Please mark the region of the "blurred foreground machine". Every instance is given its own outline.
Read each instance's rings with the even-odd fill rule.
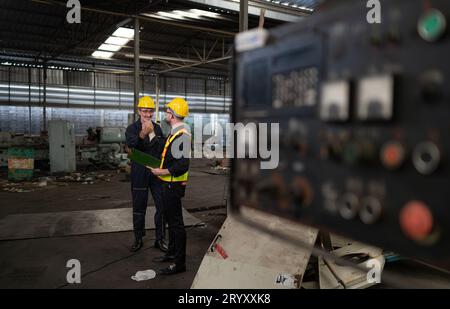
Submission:
[[[369,24],[366,19],[367,14],[366,1],[352,1],[333,10],[319,12],[302,22],[281,27],[270,31],[256,30],[236,40],[234,105],[233,118],[235,123],[279,123],[279,166],[271,170],[260,170],[261,158],[233,160],[231,176],[231,206],[235,213],[249,207],[345,236],[435,264],[450,266],[450,200],[448,191],[450,187],[450,37],[448,29],[450,2],[446,0],[421,1],[417,0],[381,1],[382,24]]]
[[[302,282],[312,250],[319,255],[319,287],[324,288],[355,288],[368,286],[367,268],[352,273],[353,267],[341,267],[334,259],[363,252],[371,258],[379,261],[382,269],[385,261],[380,249],[354,243],[336,250],[334,241],[319,249],[312,249],[318,230],[338,234],[446,268],[450,266],[450,214],[448,190],[450,186],[450,57],[450,37],[448,29],[450,2],[445,0],[401,0],[381,1],[381,24],[368,24],[366,1],[355,0],[329,10],[319,11],[297,24],[286,25],[270,31],[256,29],[238,35],[235,41],[233,122],[247,124],[247,133],[260,144],[267,133],[269,148],[279,146],[279,163],[275,169],[261,169],[261,152],[255,159],[233,159],[230,183],[230,203],[232,215],[228,217],[205,256],[193,283],[192,288],[218,287],[227,288],[291,288],[306,287]],[[271,140],[271,123],[279,123],[279,140]],[[408,280],[399,281],[390,276],[390,282],[408,286]],[[237,135],[235,146],[241,146],[246,137]],[[261,130],[260,124],[269,124],[267,131]],[[303,246],[290,247],[295,243]]]

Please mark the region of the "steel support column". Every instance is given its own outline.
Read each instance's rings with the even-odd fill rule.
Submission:
[[[159,115],[160,92],[160,87],[159,74],[156,75],[155,86],[156,104],[155,104],[156,122],[158,123],[160,122]]]
[[[47,95],[47,64],[44,64],[43,69],[44,69],[43,76],[43,118],[43,131],[46,132],[47,130],[47,120],[46,109],[47,101],[46,103]]]
[[[239,31],[242,32],[248,30],[248,0],[240,0],[239,5],[240,3],[239,18]]]
[[[30,136],[32,133],[32,127],[31,110],[31,68],[28,68],[28,101],[29,107],[28,105],[29,119],[29,130],[28,132]]]
[[[134,75],[134,108],[133,121],[136,121],[137,108],[137,104],[139,99],[139,72],[140,68],[139,59],[140,54],[139,27],[139,19],[135,17],[134,22]]]

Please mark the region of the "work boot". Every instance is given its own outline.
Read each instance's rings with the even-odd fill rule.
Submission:
[[[131,252],[135,252],[141,249],[143,245],[142,239],[140,238],[136,238],[134,242],[130,249]]]
[[[171,264],[166,268],[160,269],[158,273],[158,274],[163,275],[170,275],[179,273],[184,272],[186,271],[186,267],[183,263],[183,265]]]
[[[155,249],[156,248],[159,248],[162,252],[166,252],[168,251],[168,247],[164,240],[160,239],[162,240],[156,240],[154,244]]]

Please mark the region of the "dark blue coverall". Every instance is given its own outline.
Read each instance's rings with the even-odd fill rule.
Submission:
[[[145,217],[148,199],[148,188],[151,191],[155,205],[156,210],[155,215],[156,241],[163,240],[165,236],[165,226],[163,216],[163,207],[161,182],[157,177],[153,175],[149,169],[132,161],[131,166],[131,185],[133,208],[133,226],[136,239],[142,238],[145,234]],[[126,130],[126,143],[129,148],[134,148],[161,159],[161,151],[159,145],[164,138],[161,128],[158,124],[152,121],[154,128],[155,137],[150,141],[147,135],[144,140],[140,138],[139,134],[142,128],[141,119],[128,126]]]

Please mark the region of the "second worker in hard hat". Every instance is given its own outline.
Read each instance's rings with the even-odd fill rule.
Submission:
[[[184,118],[188,116],[189,110],[187,102],[181,98],[176,98],[166,105],[166,109],[165,121],[171,126],[171,131],[166,140],[161,144],[162,148],[161,163],[160,168],[151,168],[152,173],[160,178],[162,182],[162,192],[164,207],[164,216],[168,223],[169,233],[169,247],[168,252],[163,256],[152,259],[155,262],[172,262],[169,266],[160,270],[159,274],[168,275],[185,271],[186,241],[186,233],[183,219],[181,198],[184,197],[186,186],[188,179],[189,161],[191,146],[191,136],[189,132],[189,127],[183,122]]]
[[[133,226],[135,239],[130,250],[134,252],[140,249],[143,246],[142,239],[145,234],[145,218],[147,206],[149,187],[152,194],[155,205],[155,214],[154,218],[156,239],[153,245],[163,251],[167,251],[167,246],[164,241],[165,235],[165,224],[163,218],[163,208],[161,183],[158,178],[151,173],[145,166],[132,162],[131,167],[131,183],[133,210]],[[159,125],[151,120],[155,110],[155,104],[152,98],[148,96],[144,96],[140,98],[138,105],[138,111],[140,118],[135,122],[127,127],[126,134],[126,143],[129,148],[134,148],[160,159],[159,140],[163,140],[163,134]]]

